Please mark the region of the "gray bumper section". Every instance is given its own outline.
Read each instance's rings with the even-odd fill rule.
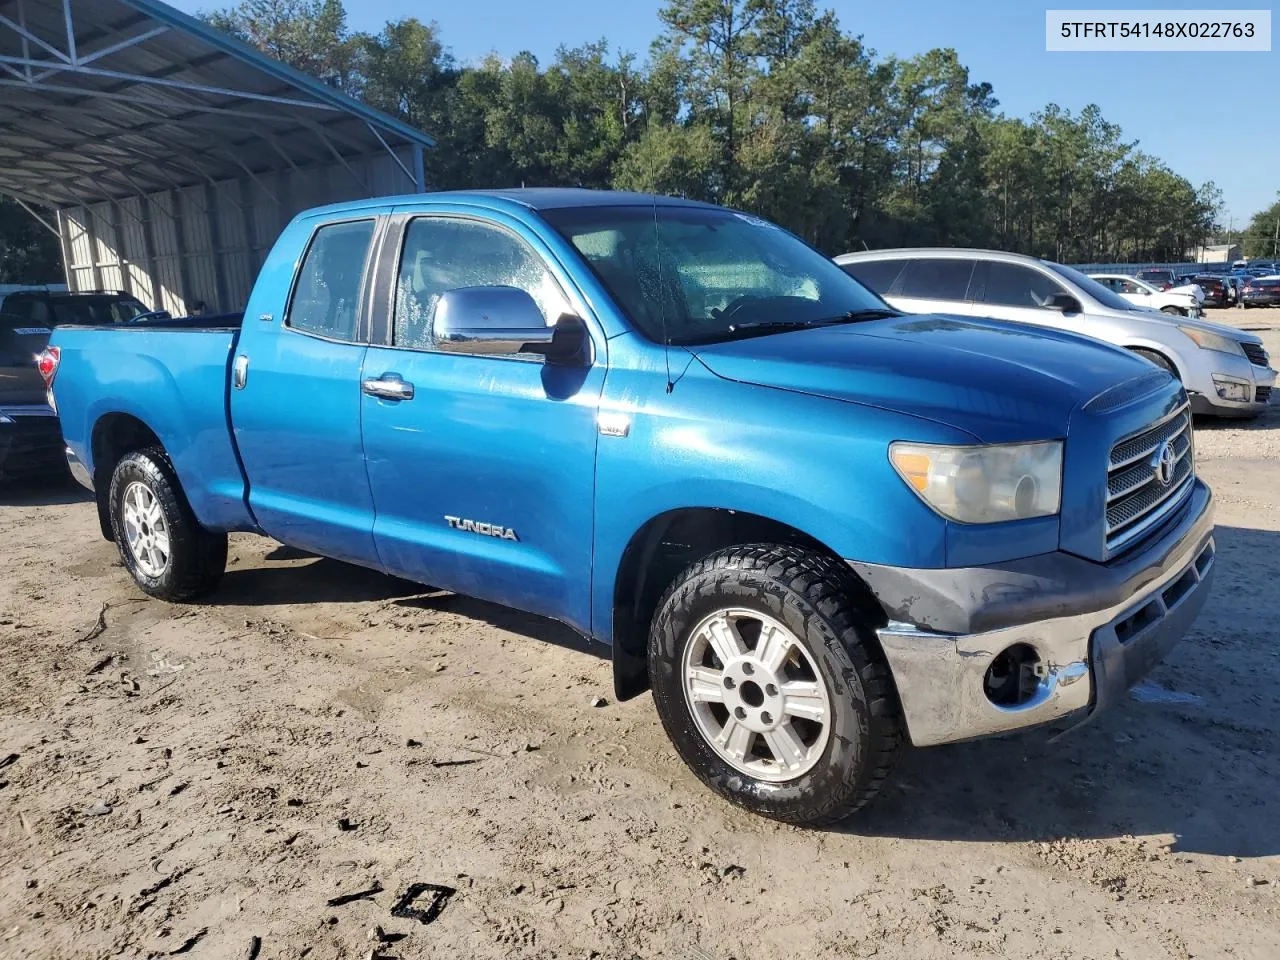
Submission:
[[[1105,566],[1059,552],[991,566],[933,570],[894,568],[850,562],[884,606],[890,623],[878,633],[896,682],[912,743],[922,746],[975,738],[1070,718],[1083,720],[1118,698],[1157,663],[1184,634],[1207,598],[1214,564],[1212,492],[1199,480],[1178,521],[1156,541]],[[1028,701],[1012,707],[995,705],[986,696],[982,681],[995,656],[1016,643],[1029,644],[1042,658],[1038,688]]]

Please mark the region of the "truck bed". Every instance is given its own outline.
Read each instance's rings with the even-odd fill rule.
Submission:
[[[254,524],[246,502],[246,483],[229,425],[230,364],[239,335],[239,315],[142,321],[113,327],[57,327],[49,343],[62,351],[53,392],[66,443],[100,484],[110,480],[96,469],[95,456],[108,447],[113,432],[132,427],[131,419],[151,430],[169,454],[198,520],[213,530],[254,529]]]

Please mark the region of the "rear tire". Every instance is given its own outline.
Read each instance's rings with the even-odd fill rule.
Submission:
[[[172,465],[162,448],[153,447],[127,454],[117,463],[112,475],[108,499],[112,532],[124,565],[140,588],[149,595],[171,601],[186,601],[205,595],[215,588],[225,569],[227,554],[227,535],[204,529],[195,518]]]
[[[791,546],[759,544],[723,549],[688,567],[663,595],[651,625],[648,654],[654,700],[664,728],[682,759],[707,786],[732,802],[758,814],[796,824],[816,825],[842,819],[869,802],[886,779],[901,747],[903,726],[894,683],[867,617],[856,600],[861,586],[843,564],[814,552]]]
[[[1131,352],[1145,359],[1171,374],[1176,379],[1180,379],[1179,373],[1174,365],[1163,355],[1155,351],[1141,348],[1132,348]]]

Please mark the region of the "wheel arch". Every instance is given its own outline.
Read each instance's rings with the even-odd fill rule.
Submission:
[[[650,518],[633,533],[623,550],[613,581],[611,638],[615,695],[620,702],[641,695],[649,686],[647,659],[648,628],[659,599],[678,574],[695,561],[724,548],[753,543],[774,543],[800,546],[844,563],[839,554],[814,536],[794,526],[762,515],[718,507],[683,507],[669,510]],[[885,613],[865,584],[850,570],[851,581],[857,584],[862,595],[857,598],[870,617],[883,624]]]
[[[106,540],[114,540],[114,533],[111,528],[108,498],[112,473],[121,458],[131,452],[149,447],[164,447],[154,430],[138,417],[121,411],[102,415],[94,424],[90,437],[90,449],[96,502],[101,533]]]
[[[1146,341],[1129,341],[1124,344],[1124,348],[1132,352],[1146,352],[1158,355],[1167,361],[1172,367],[1180,381],[1186,383],[1186,372],[1175,353],[1163,345]]]

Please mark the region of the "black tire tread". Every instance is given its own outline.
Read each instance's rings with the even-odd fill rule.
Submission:
[[[657,606],[649,640],[652,657],[664,612],[671,603],[685,604],[713,590],[726,578],[748,571],[761,573],[803,599],[826,620],[849,657],[863,689],[870,719],[870,740],[865,762],[847,771],[841,789],[818,804],[782,812],[755,811],[786,822],[816,826],[838,822],[857,812],[876,795],[890,774],[903,743],[903,719],[892,675],[869,625],[867,602],[875,603],[863,585],[845,565],[821,553],[801,547],[766,543],[728,547],[694,562],[667,588]],[[703,783],[733,803],[742,801],[704,770],[694,771]]]
[[[113,469],[109,498],[112,530],[126,568],[143,591],[158,598],[178,602],[193,600],[208,594],[216,587],[225,571],[228,543],[227,534],[210,531],[199,524],[188,502],[173,464],[162,447],[153,446],[124,454]],[[170,568],[165,577],[150,583],[136,572],[119,527],[117,507],[122,479],[122,467],[133,465],[144,474],[161,504],[169,527],[171,553]]]

